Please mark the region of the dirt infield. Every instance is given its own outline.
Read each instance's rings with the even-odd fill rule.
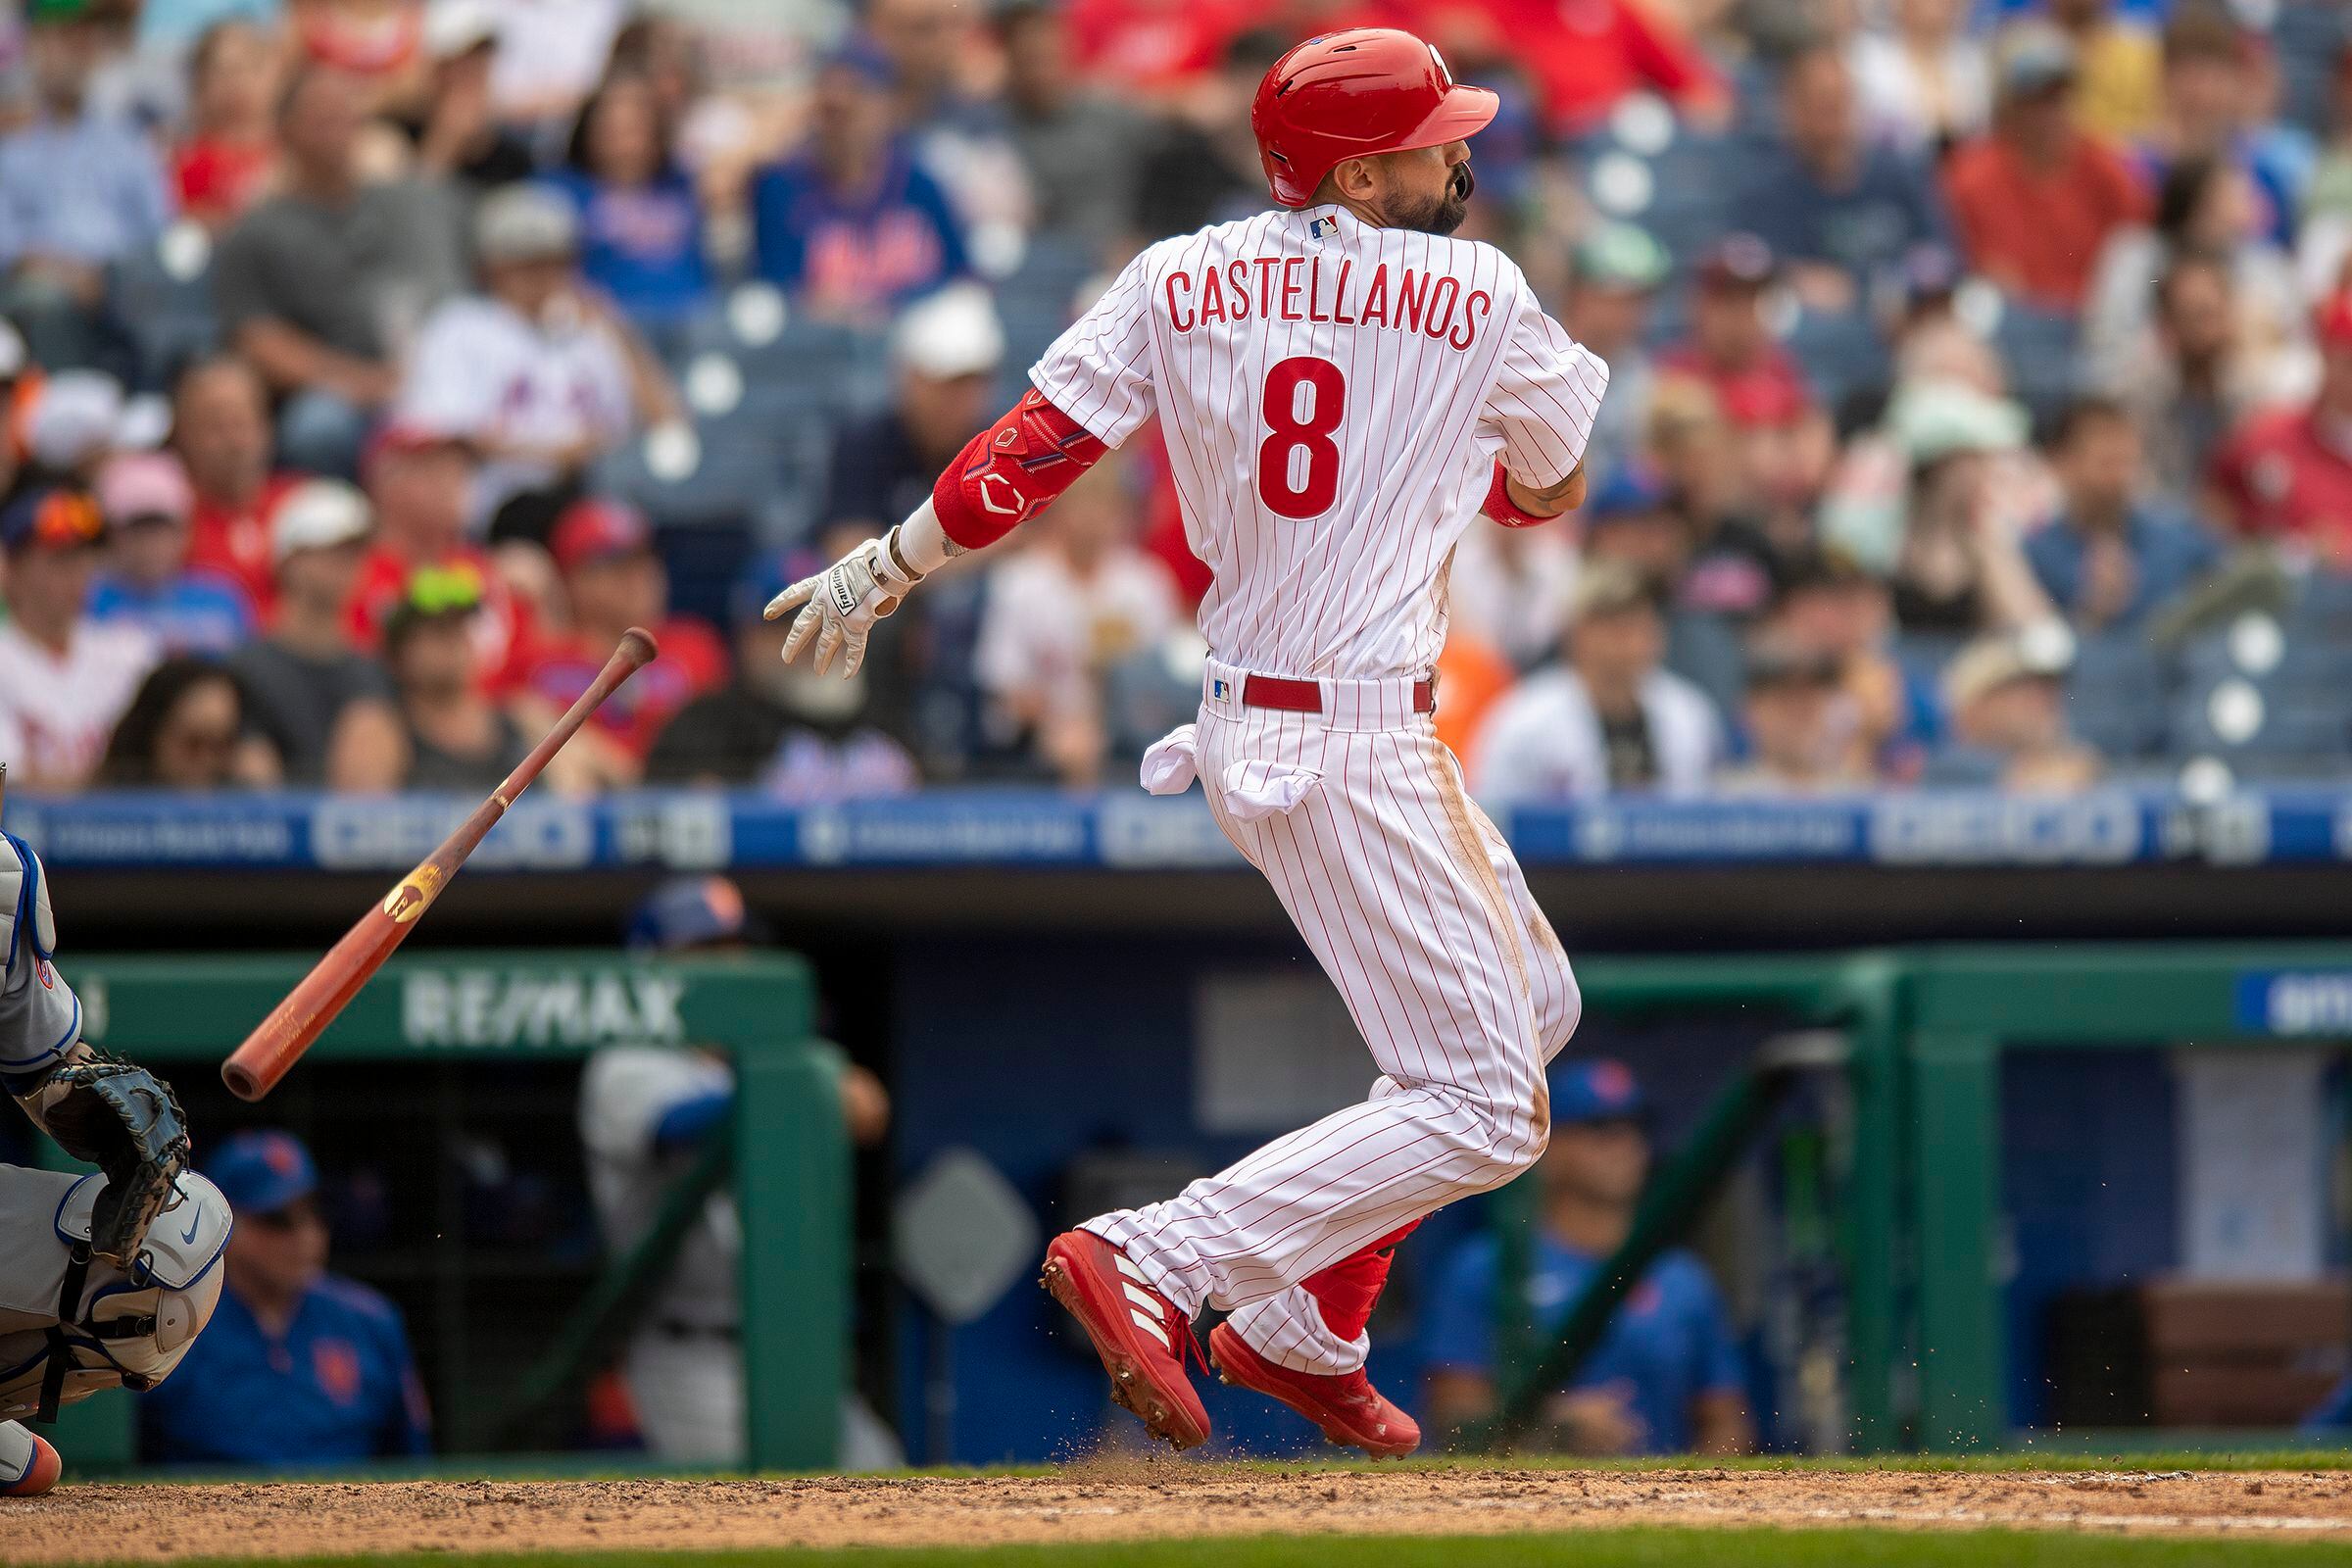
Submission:
[[[2245,1534],[2352,1541],[2352,1474],[2313,1472],[1839,1473],[1744,1470],[1600,1471],[1422,1468],[1350,1471],[1128,1461],[1080,1464],[1046,1477],[812,1478],[744,1481],[287,1483],[191,1486],[70,1486],[46,1500],[0,1504],[0,1562],[17,1564],[406,1551],[439,1552],[1068,1543],[1266,1534],[1479,1534],[1668,1524],[1704,1527],[1870,1525],[1933,1529],[2006,1527],[2141,1534]]]

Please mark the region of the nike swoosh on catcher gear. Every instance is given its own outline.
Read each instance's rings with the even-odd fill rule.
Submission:
[[[1223,1382],[1257,1392],[1284,1404],[1316,1425],[1327,1440],[1336,1445],[1359,1448],[1375,1458],[1406,1456],[1417,1448],[1422,1434],[1415,1420],[1374,1389],[1362,1369],[1342,1375],[1322,1375],[1293,1371],[1259,1356],[1229,1324],[1220,1324],[1209,1335],[1210,1358]]]
[[[1152,1436],[1181,1450],[1199,1446],[1209,1435],[1209,1418],[1188,1375],[1186,1360],[1201,1355],[1189,1320],[1149,1283],[1141,1269],[1122,1252],[1092,1233],[1071,1230],[1055,1238],[1049,1248],[1040,1282],[1086,1331],[1110,1379],[1113,1400],[1139,1417]]]

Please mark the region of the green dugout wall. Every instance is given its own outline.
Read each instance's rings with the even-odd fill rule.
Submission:
[[[2352,944],[1920,947],[1812,956],[1596,958],[1578,965],[1589,1010],[1653,1021],[1708,1011],[1842,1034],[1854,1114],[1839,1233],[1848,1290],[1849,1397],[1856,1450],[1999,1448],[2009,1444],[1998,1250],[2000,1188],[1999,1070],[2005,1050],[2352,1041]],[[850,1159],[839,1108],[839,1054],[813,1038],[810,978],[798,959],[761,956],[641,963],[609,952],[511,952],[406,957],[388,966],[312,1052],[312,1061],[396,1073],[402,1063],[467,1063],[580,1056],[605,1044],[710,1045],[731,1054],[739,1080],[732,1179],[748,1237],[742,1281],[752,1466],[818,1469],[833,1462],[850,1340]],[[220,1059],[307,969],[309,957],[192,956],[80,959],[68,972],[83,992],[94,1039],[188,1084],[209,1079]],[[117,1395],[74,1407],[66,1436],[79,1464],[129,1458],[130,1403]],[[551,1338],[576,1302],[547,1301]]]
[[[605,952],[517,951],[396,958],[361,993],[277,1092],[283,1098],[315,1064],[367,1064],[390,1092],[403,1065],[582,1056],[604,1045],[711,1046],[729,1054],[737,1076],[731,1177],[744,1232],[760,1243],[745,1249],[742,1278],[751,1466],[762,1469],[819,1469],[834,1462],[850,1348],[850,1155],[840,1110],[840,1054],[813,1036],[813,984],[798,958],[767,955],[641,961]],[[186,1086],[212,1080],[221,1059],[312,965],[314,956],[79,957],[66,968],[84,1000],[89,1038]],[[67,1410],[60,1439],[78,1466],[127,1462],[133,1450],[129,1396],[114,1393]],[[581,1301],[547,1299],[546,1338],[552,1341]],[[207,1132],[195,1126],[201,1167]]]

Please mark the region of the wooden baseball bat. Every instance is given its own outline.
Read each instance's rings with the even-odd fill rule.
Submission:
[[[220,1073],[228,1089],[243,1101],[256,1102],[268,1095],[393,953],[490,830],[604,701],[635,671],[658,656],[657,644],[648,632],[631,627],[594,682],[487,800],[384,898],[368,910],[225,1060]]]

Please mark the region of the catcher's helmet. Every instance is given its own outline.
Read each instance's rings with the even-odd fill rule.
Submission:
[[[1250,119],[1274,199],[1287,208],[1307,206],[1325,174],[1348,158],[1441,145],[1469,136],[1489,123],[1497,110],[1497,95],[1486,89],[1456,84],[1437,49],[1408,32],[1391,28],[1352,28],[1310,38],[1285,53],[1270,69],[1255,93]]]

